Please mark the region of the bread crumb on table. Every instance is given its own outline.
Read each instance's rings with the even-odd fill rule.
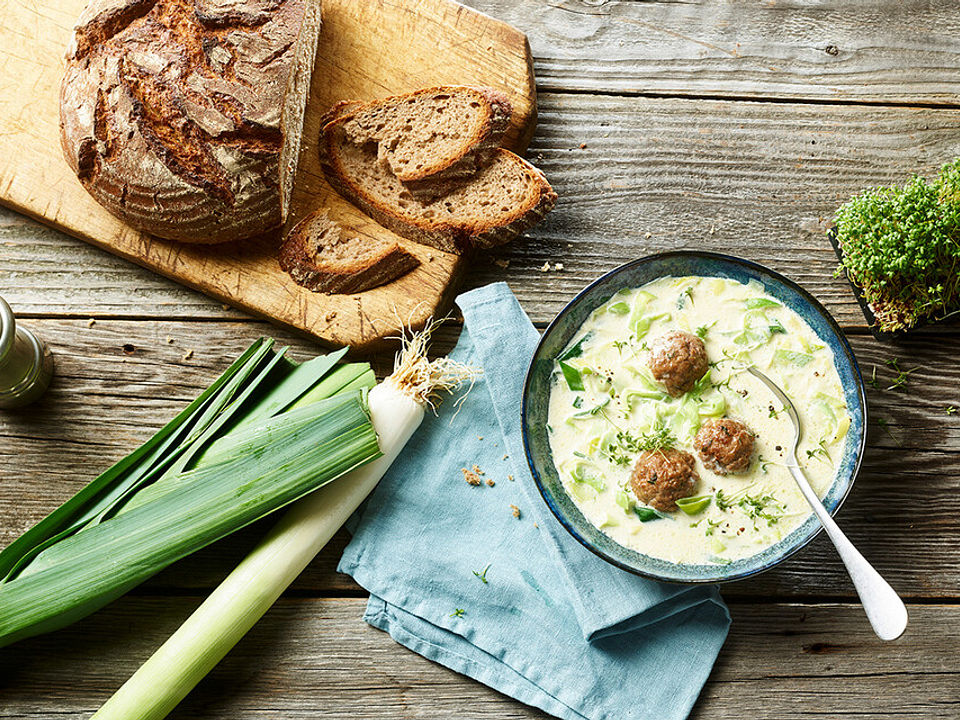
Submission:
[[[96,324],[96,320],[94,318],[90,318],[87,323],[87,328],[91,328]]]
[[[561,271],[565,269],[563,263],[559,263],[559,262],[554,264],[553,269],[556,271]]]
[[[548,272],[551,268],[550,264],[549,262],[545,262],[540,268],[540,272]]]
[[[462,468],[461,471],[463,474],[465,480],[469,485],[474,486],[481,486],[481,479],[477,473],[473,471],[466,468]]]
[[[182,360],[186,361],[192,358],[194,353],[193,349],[189,349],[183,354],[182,359]]]
[[[336,317],[337,313],[336,311],[329,311],[325,316],[325,321],[329,323],[330,322]]]
[[[507,475],[507,480],[513,482],[514,480],[514,476],[512,475]]]
[[[486,482],[486,484],[490,487],[494,487],[496,483],[495,482],[495,481],[491,479],[487,479]]]
[[[173,344],[174,342],[174,338],[171,336],[167,335],[165,339],[166,343],[169,344]]]
[[[580,149],[585,149],[587,148],[587,144],[584,142],[585,143],[581,143],[579,146]]]
[[[519,508],[515,504],[510,504],[510,509],[511,507],[513,517],[520,519],[522,514]]]
[[[472,471],[477,474],[481,476],[485,474],[479,467],[476,463],[472,467]]]

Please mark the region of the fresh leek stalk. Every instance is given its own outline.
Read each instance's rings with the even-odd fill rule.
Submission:
[[[393,374],[369,392],[369,408],[383,456],[296,502],[248,556],[239,565],[169,639],[137,671],[95,714],[94,720],[159,720],[165,717],[224,656],[262,616],[338,530],[373,489],[420,424],[426,409],[441,391],[454,391],[476,371],[446,358],[427,360],[426,353],[432,326],[404,340],[404,346],[397,358]]]
[[[139,449],[113,466],[0,553],[0,646],[67,625],[104,606],[171,563],[288,504],[349,471],[380,456],[364,390],[374,382],[373,372],[366,363],[335,367],[343,352],[316,358],[299,366],[289,361],[266,340],[259,340],[198,398]],[[307,396],[314,402],[300,404]]]

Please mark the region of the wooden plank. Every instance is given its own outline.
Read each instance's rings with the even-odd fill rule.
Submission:
[[[0,414],[0,547],[7,544],[108,466],[140,444],[190,400],[256,337],[266,333],[291,346],[291,356],[302,359],[316,353],[312,344],[262,323],[99,321],[92,327],[79,320],[32,320],[27,322],[52,345],[58,367],[51,391],[33,410]],[[852,340],[867,376],[875,365],[879,389],[867,388],[872,422],[864,469],[838,519],[851,538],[903,594],[914,597],[956,597],[960,579],[960,548],[944,530],[953,527],[960,511],[955,479],[960,473],[960,413],[947,414],[946,407],[960,407],[960,369],[953,360],[960,352],[960,337],[921,336],[894,351],[864,335]],[[724,588],[728,596],[853,597],[847,575],[828,542],[822,538],[776,570]],[[266,523],[216,545],[180,563],[154,579],[141,592],[210,587],[217,583],[265,531]],[[294,587],[307,592],[357,593],[357,586],[334,570],[346,539],[343,534],[310,567]],[[897,357],[903,370],[913,370],[904,392],[885,390],[897,375],[885,362]],[[453,324],[437,336],[436,351],[448,352],[460,329]],[[390,357],[379,357],[375,365],[382,375],[389,368]],[[876,424],[882,417],[890,434]]]
[[[539,130],[530,157],[543,168],[561,196],[557,208],[528,237],[476,262],[467,273],[465,288],[500,280],[509,282],[534,320],[546,323],[582,286],[621,263],[649,253],[677,248],[704,249],[744,256],[785,273],[811,290],[846,327],[863,328],[864,320],[845,281],[832,277],[837,260],[822,234],[821,220],[852,194],[872,184],[902,182],[913,172],[930,173],[958,152],[959,110],[854,107],[541,94]],[[0,266],[0,290],[19,313],[177,317],[216,316],[219,308],[139,269],[100,254],[74,241],[24,223],[7,213],[0,232],[4,261]],[[563,264],[563,271],[540,272],[545,262]],[[491,260],[510,261],[506,270]]]
[[[678,3],[670,0],[590,2],[586,0],[558,0],[545,5],[537,0],[468,0],[468,4],[511,23],[528,35],[535,59],[540,89],[762,98],[800,98],[823,101],[940,104],[956,105],[960,92],[956,37],[960,16],[956,4],[908,0],[875,0],[853,4],[839,0],[825,0],[818,3],[733,1],[721,4],[700,0]]]
[[[768,717],[786,720],[815,717],[956,718],[956,687],[960,677],[955,651],[960,638],[960,609],[956,606],[911,606],[911,627],[899,642],[884,644],[874,638],[859,606],[851,605],[734,604],[731,634],[693,714],[699,720]],[[363,599],[282,599],[179,707],[170,718],[336,718],[353,717],[393,719],[410,718],[518,719],[549,717],[397,646],[389,636],[362,623]],[[127,598],[71,628],[0,650],[0,718],[48,717],[87,718],[187,616],[199,601],[193,598]],[[637,688],[623,691],[642,694],[642,681]]]
[[[372,348],[398,331],[398,316],[419,327],[433,313],[445,311],[463,267],[463,258],[399,238],[381,227],[333,191],[324,181],[316,146],[321,116],[339,100],[365,100],[441,84],[495,85],[509,97],[514,110],[504,144],[522,153],[535,126],[536,98],[529,48],[523,35],[507,25],[449,0],[356,3],[349,0],[327,0],[324,4],[324,23],[304,125],[304,139],[288,224],[323,206],[346,231],[363,237],[385,237],[401,243],[422,262],[419,267],[393,282],[357,295],[327,295],[312,293],[294,283],[280,268],[275,256],[280,232],[217,247],[183,244],[152,237],[126,226],[92,199],[63,160],[59,139],[59,86],[72,26],[88,0],[33,0],[12,5],[0,18],[0,142],[0,203],[32,216],[102,248],[255,314],[310,334],[330,344]]]

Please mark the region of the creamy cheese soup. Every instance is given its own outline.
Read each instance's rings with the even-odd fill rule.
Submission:
[[[588,520],[618,543],[648,555],[679,563],[726,563],[758,553],[798,527],[811,512],[783,463],[794,432],[786,411],[765,386],[745,369],[753,364],[781,386],[796,404],[804,431],[797,459],[814,489],[822,498],[832,483],[850,421],[832,353],[800,316],[764,292],[763,285],[710,277],[664,277],[637,289],[623,289],[591,315],[557,359],[551,387],[548,427],[552,456],[564,487]],[[739,437],[750,441],[738,463],[727,458],[727,468],[702,454],[702,426],[717,428],[721,418],[739,421],[747,429]],[[680,389],[651,356],[665,337],[680,338],[701,352],[699,365],[681,356],[677,370],[706,367],[690,389]],[[639,486],[631,479],[638,465],[682,456],[684,483],[656,488],[657,473],[647,474]],[[686,497],[650,500],[654,491],[681,493]],[[670,482],[660,465],[660,483]],[[638,486],[647,502],[637,497]]]

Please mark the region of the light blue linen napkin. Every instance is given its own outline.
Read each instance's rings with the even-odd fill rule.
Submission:
[[[457,299],[466,324],[451,358],[482,367],[484,373],[457,412],[449,403],[437,417],[429,416],[354,520],[354,535],[338,566],[371,593],[364,619],[416,652],[553,715],[569,720],[678,719],[688,716],[729,630],[729,615],[715,587],[665,585],[629,574],[594,556],[567,533],[544,505],[525,463],[520,432],[520,402],[525,372],[539,336],[506,284],[499,283],[466,293]],[[466,483],[462,471],[477,465],[484,473],[480,486]]]

